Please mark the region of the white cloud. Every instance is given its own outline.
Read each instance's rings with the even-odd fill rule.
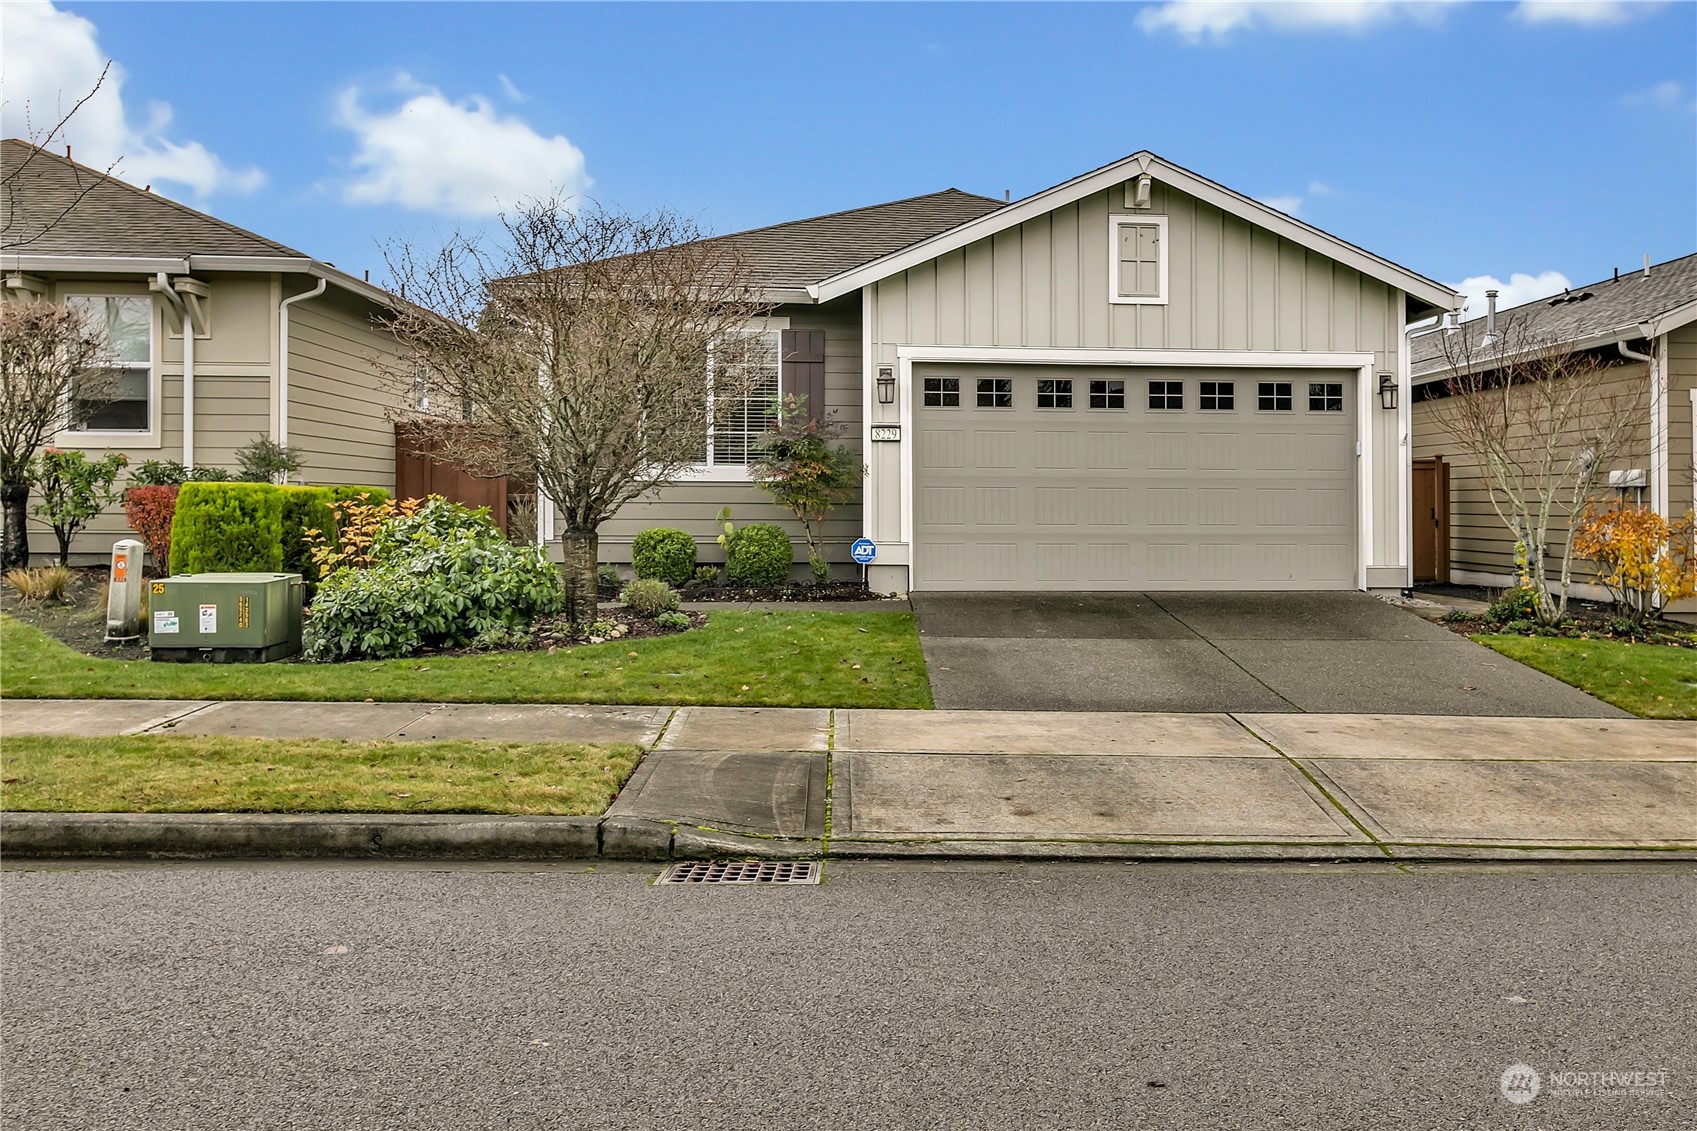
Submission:
[[[1614,26],[1651,13],[1664,5],[1658,0],[1521,0],[1514,10],[1515,17],[1530,24],[1553,23],[1569,23],[1587,27]]]
[[[1325,183],[1317,180],[1309,182],[1308,190],[1308,194],[1312,196],[1332,196],[1337,195],[1337,190]]]
[[[489,215],[523,197],[557,193],[573,198],[586,190],[591,182],[585,171],[583,153],[563,135],[543,136],[517,116],[502,116],[485,96],[475,94],[458,103],[401,73],[392,86],[405,100],[385,110],[368,109],[363,90],[353,86],[343,91],[338,100],[337,123],[355,133],[360,147],[348,162],[356,175],[343,186],[343,196],[349,203],[395,203],[410,209],[455,215]]]
[[[1188,42],[1220,41],[1236,30],[1264,28],[1287,31],[1331,31],[1358,32],[1401,19],[1433,24],[1442,21],[1445,9],[1452,0],[1171,0],[1141,9],[1136,24],[1150,35],[1170,30]]]
[[[1259,199],[1260,203],[1291,216],[1296,217],[1300,216],[1304,200],[1303,196],[1293,195],[1283,195]]]
[[[164,183],[186,186],[198,197],[220,191],[249,192],[263,184],[266,176],[257,168],[232,170],[198,141],[175,141],[165,136],[173,116],[169,104],[150,101],[143,119],[137,121],[123,103],[124,69],[114,62],[102,85],[52,141],[56,150],[69,143],[78,162],[103,169],[115,165],[114,174],[137,184]],[[56,9],[50,2],[6,2],[4,35],[0,40],[0,96],[3,100],[4,135],[40,139],[83,97],[93,90],[108,57],[99,48],[95,24],[80,16]]]
[[[527,102],[528,98],[505,73],[498,73],[497,79],[504,95],[509,101],[519,104]]]
[[[1697,109],[1697,104],[1687,94],[1682,84],[1671,79],[1656,84],[1648,89],[1627,94],[1621,100],[1622,104],[1629,106],[1644,106],[1661,109],[1679,109],[1688,111]]]
[[[1503,310],[1557,294],[1571,287],[1571,280],[1559,271],[1547,270],[1535,275],[1513,272],[1506,283],[1491,275],[1472,276],[1451,287],[1467,298],[1462,317],[1468,320],[1485,316],[1487,307],[1486,290],[1495,290],[1499,292],[1497,308]]]

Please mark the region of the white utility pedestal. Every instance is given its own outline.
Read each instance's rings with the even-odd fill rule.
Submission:
[[[140,639],[143,628],[142,614],[144,543],[134,539],[125,539],[115,543],[112,555],[105,641],[110,642],[124,642]]]

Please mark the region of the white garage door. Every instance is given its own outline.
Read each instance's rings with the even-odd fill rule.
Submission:
[[[1356,586],[1356,391],[1353,371],[1148,369],[1119,367],[926,365],[915,366],[914,589],[933,590],[1347,589]]]

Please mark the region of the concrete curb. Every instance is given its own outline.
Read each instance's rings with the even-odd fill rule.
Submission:
[[[707,858],[1130,861],[1549,862],[1674,863],[1697,862],[1697,848],[1386,844],[1312,844],[1031,840],[830,840],[754,837],[726,831],[634,817],[537,817],[482,815],[87,814],[9,813],[0,818],[0,855],[32,859],[139,858],[512,859],[604,859],[657,861]]]

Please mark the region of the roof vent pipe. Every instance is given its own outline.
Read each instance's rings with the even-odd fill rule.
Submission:
[[[1649,253],[1644,253],[1644,259],[1643,278],[1650,278],[1651,266],[1651,258]]]
[[[1487,321],[1486,330],[1487,338],[1495,339],[1497,331],[1497,308],[1498,290],[1486,290],[1487,306]]]

